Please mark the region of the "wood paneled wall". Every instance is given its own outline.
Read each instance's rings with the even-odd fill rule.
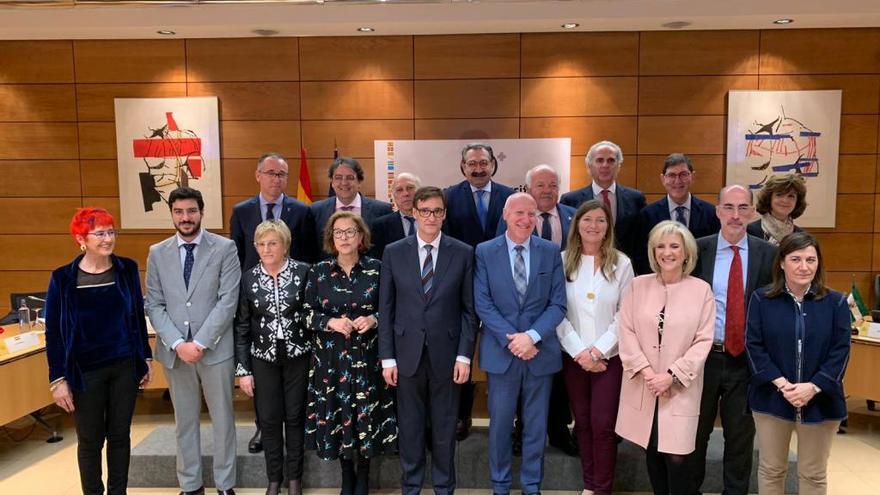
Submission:
[[[877,170],[880,108],[880,29],[847,30],[808,30],[530,34],[317,38],[0,42],[0,253],[0,312],[8,309],[10,290],[43,290],[50,270],[69,261],[77,249],[66,232],[69,218],[78,205],[101,205],[118,212],[113,98],[217,95],[220,103],[225,219],[234,203],[256,192],[253,172],[256,157],[267,151],[280,151],[295,160],[301,145],[307,147],[314,191],[321,195],[329,186],[325,171],[336,142],[342,154],[358,157],[367,169],[366,192],[372,195],[373,139],[415,139],[572,137],[572,188],[589,181],[582,157],[593,142],[607,138],[621,144],[626,157],[619,181],[645,191],[652,201],[664,193],[658,178],[663,156],[674,151],[691,154],[697,167],[695,193],[711,201],[723,183],[727,91],[735,89],[843,89],[843,108],[837,228],[820,230],[832,287],[848,289],[853,276],[865,294],[870,294],[872,275],[880,270],[880,175]],[[117,251],[144,264],[148,246],[171,232],[124,232]],[[292,176],[288,189],[295,192],[296,182]]]

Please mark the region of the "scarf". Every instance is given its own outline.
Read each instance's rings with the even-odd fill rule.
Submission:
[[[783,238],[790,234],[794,231],[794,225],[792,220],[789,216],[785,221],[781,221],[774,217],[768,211],[768,213],[761,215],[761,226],[767,241],[774,245],[779,245]]]

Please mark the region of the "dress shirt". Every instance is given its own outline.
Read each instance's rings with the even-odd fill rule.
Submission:
[[[554,204],[554,207],[547,211],[550,216],[547,220],[550,222],[551,234],[551,239],[549,239],[560,247],[562,243],[562,227],[558,209]],[[541,237],[544,220],[542,214],[546,212],[538,212],[536,230],[538,237]]]
[[[719,233],[712,282],[712,287],[716,304],[716,320],[714,336],[714,341],[723,343],[725,338],[726,308],[727,288],[730,269],[733,258],[733,252],[730,248],[731,244]],[[747,234],[743,236],[736,244],[740,249],[743,279],[742,286],[747,288],[748,258],[748,249]]]
[[[276,200],[272,202],[274,205],[272,209],[273,215],[273,219],[279,220],[282,212],[282,208],[285,196],[282,192]],[[266,221],[266,214],[267,206],[270,202],[265,199],[262,194],[259,194],[260,213],[262,221]]]
[[[634,276],[630,259],[618,252],[618,260],[614,267],[614,276],[612,281],[606,280],[600,268],[593,270],[595,257],[582,254],[580,266],[573,282],[566,280],[567,314],[557,328],[556,332],[564,351],[572,357],[594,346],[607,359],[618,354],[618,315],[623,293],[630,284]],[[566,255],[563,251],[563,261]],[[593,299],[587,296],[593,294]]]
[[[492,182],[491,180],[482,188],[478,188],[469,183],[475,205],[478,198],[476,192],[479,190],[487,191],[485,197],[484,195],[485,207],[488,215],[489,204],[491,196]]]
[[[350,212],[358,214],[356,215],[361,215],[361,196],[359,192],[352,202],[348,205],[343,204],[336,196],[335,205],[335,211],[344,211],[341,207],[349,206],[354,208]]]
[[[527,282],[528,282],[530,274],[530,236],[523,244],[517,244],[505,232],[505,239],[507,243],[511,270],[511,275],[514,275],[514,268],[517,255],[516,246],[523,246],[522,254],[525,266],[525,274]],[[529,329],[524,332],[530,336],[536,345],[541,339],[540,333],[533,329]]]
[[[409,221],[405,218],[405,214],[401,211],[398,211],[400,218],[400,220],[403,226],[404,236],[407,237],[413,233],[409,231],[410,225]],[[416,213],[414,209],[412,212],[414,220],[412,227],[415,229],[416,228],[416,224],[419,220],[414,216]]]
[[[185,264],[186,252],[186,249],[182,247],[186,244],[195,244],[196,246],[193,250],[193,256],[195,260],[198,255],[199,245],[203,237],[203,230],[200,230],[194,239],[190,242],[185,241],[178,232],[176,235],[180,258],[181,266],[182,270]],[[185,341],[182,337],[173,343],[170,347],[171,351],[175,349],[177,345]],[[193,340],[202,350],[206,347],[197,341]]]
[[[617,215],[616,188],[616,181],[615,181],[607,188],[609,192],[608,198],[611,205],[612,215],[616,223]],[[591,182],[591,186],[593,191],[593,198],[598,200],[601,202],[603,200],[601,192],[603,188],[594,182]]]
[[[685,227],[689,226],[690,219],[691,215],[691,195],[689,192],[687,198],[684,203],[680,204],[676,203],[669,195],[667,195],[670,217],[672,220],[676,220],[676,208],[680,206],[684,207],[685,209],[683,213],[686,222]]]

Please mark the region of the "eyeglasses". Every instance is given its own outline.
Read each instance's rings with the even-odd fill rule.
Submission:
[[[289,174],[286,172],[282,172],[260,171],[260,174],[267,176],[273,179],[285,179],[289,177]]]
[[[416,210],[421,218],[427,219],[432,215],[436,218],[441,219],[445,217],[446,212],[446,208],[437,208],[433,209],[427,208],[419,208],[414,210]]]
[[[119,233],[119,231],[112,229],[111,230],[90,232],[86,235],[91,235],[99,239],[111,238],[115,238]]]
[[[673,181],[677,179],[683,181],[691,177],[692,173],[688,171],[684,171],[679,173],[666,173],[662,175],[669,181]]]
[[[354,237],[360,233],[360,230],[355,228],[351,228],[347,229],[333,229],[332,233],[334,238],[339,239],[349,239]]]
[[[254,245],[257,249],[270,248],[275,248],[281,245],[282,244],[278,241],[273,240],[271,241],[265,241],[255,242]]]
[[[747,214],[752,210],[753,206],[745,204],[736,205],[730,204],[718,205],[724,212],[730,214],[734,212],[735,210],[741,214]]]
[[[335,175],[332,177],[332,181],[339,182],[348,181],[346,182],[351,182],[356,181],[357,177],[353,175]]]
[[[466,167],[469,168],[475,168],[479,167],[482,168],[486,168],[492,163],[488,160],[482,160],[478,161],[474,160],[469,161],[465,162]]]

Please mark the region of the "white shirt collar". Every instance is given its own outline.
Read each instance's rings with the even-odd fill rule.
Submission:
[[[717,247],[716,251],[721,251],[730,247],[732,244],[727,241],[721,233],[719,233]],[[747,243],[748,235],[744,234],[742,238],[735,245],[739,247],[742,250],[748,250],[748,241]]]
[[[352,202],[348,205],[343,204],[337,196],[336,198],[335,205],[335,209],[338,210],[343,207],[347,206],[352,207],[355,209],[361,209],[361,196],[359,192]]]
[[[425,245],[432,245],[432,252],[436,253],[438,251],[441,237],[443,236],[442,232],[438,233],[437,237],[430,243],[425,241],[419,236],[417,231],[415,235],[417,240],[418,248],[421,252]]]
[[[601,197],[601,192],[603,188],[594,182],[591,182],[593,192],[593,196],[597,199]],[[615,181],[607,188],[611,193],[616,195],[616,181]]]
[[[676,203],[667,193],[667,198],[669,205],[670,211],[674,211],[677,206],[684,206],[689,212],[691,209],[691,202],[692,196],[689,192],[686,201],[682,204]]]
[[[493,182],[491,180],[482,188],[477,188],[470,183],[468,183],[470,187],[472,193],[474,193],[479,190],[483,190],[491,194],[491,191]]]

